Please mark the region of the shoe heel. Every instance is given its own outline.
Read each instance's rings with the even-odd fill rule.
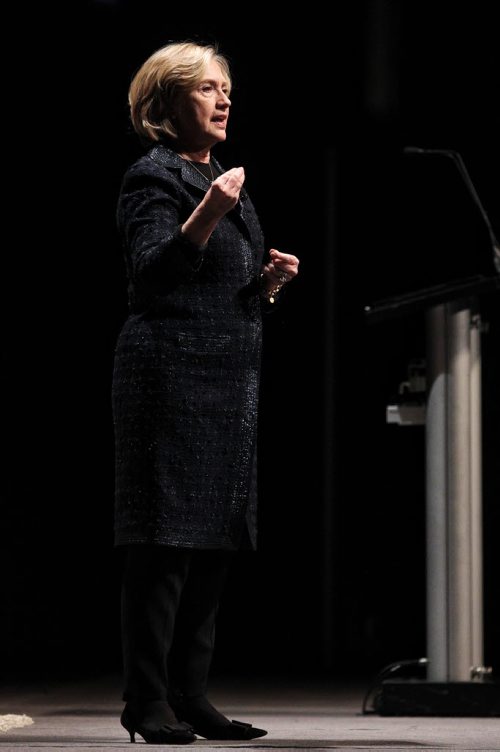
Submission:
[[[135,744],[135,730],[134,725],[128,715],[126,709],[122,713],[120,720],[121,724],[125,730],[129,733],[130,737],[130,742]]]

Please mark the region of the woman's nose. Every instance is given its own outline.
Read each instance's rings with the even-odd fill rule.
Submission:
[[[224,106],[225,107],[230,107],[231,105],[231,101],[228,96],[224,91],[221,91],[220,94],[218,104],[220,104]]]

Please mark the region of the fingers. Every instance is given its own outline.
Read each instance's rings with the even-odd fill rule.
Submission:
[[[269,265],[271,273],[281,282],[287,282],[298,274],[299,259],[294,255],[282,253],[275,249],[271,249],[270,252],[271,261]]]
[[[262,270],[266,277],[274,284],[280,284],[282,285],[288,282],[295,276],[296,272],[292,271],[287,271],[285,268],[276,266],[272,263],[262,266]]]
[[[223,172],[223,176],[231,177],[235,177],[242,182],[243,182],[245,178],[245,174],[244,169],[243,167],[234,167],[236,168],[232,168],[224,173]]]
[[[241,189],[245,179],[244,167],[236,167],[238,168],[233,168],[224,173],[218,178],[214,182],[227,187],[228,188],[234,188]]]
[[[272,264],[267,264],[263,266],[262,267],[262,272],[267,276],[276,276],[276,272]]]
[[[273,262],[276,261],[286,263],[293,263],[298,265],[299,261],[298,258],[290,254],[283,253],[275,249],[270,249],[270,256]]]

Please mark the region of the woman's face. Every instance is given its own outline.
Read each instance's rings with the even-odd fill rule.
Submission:
[[[176,124],[180,140],[185,148],[196,150],[208,148],[226,139],[226,128],[231,102],[228,96],[229,85],[222,69],[216,61],[212,60],[207,66],[202,80],[195,89],[180,95],[176,109]]]

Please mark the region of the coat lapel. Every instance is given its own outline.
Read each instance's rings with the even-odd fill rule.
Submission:
[[[188,163],[172,150],[158,143],[151,149],[148,155],[152,160],[170,169],[174,168],[180,171],[181,179],[187,183],[206,193],[209,187],[209,184],[202,174],[197,173],[195,169],[191,168]]]
[[[234,217],[240,224],[247,233],[252,243],[257,244],[257,239],[253,231],[255,223],[255,219],[252,222],[252,212],[254,217],[255,217],[255,211],[252,205],[246,189],[242,187],[239,200],[234,209],[230,212],[230,216]],[[225,170],[216,159],[212,158],[214,164],[220,173],[226,172]]]

